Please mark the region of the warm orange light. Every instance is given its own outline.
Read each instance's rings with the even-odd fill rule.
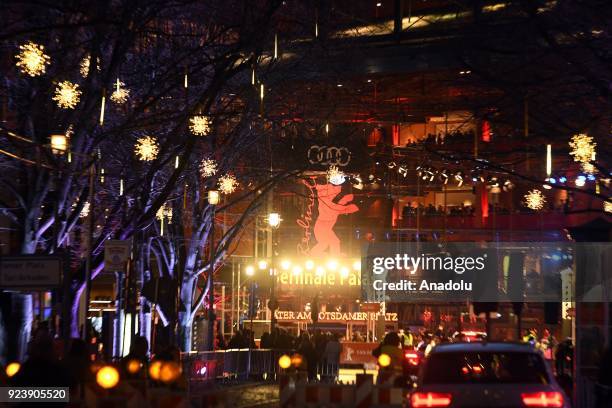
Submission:
[[[391,363],[391,358],[389,355],[385,354],[381,354],[378,358],[378,364],[382,367],[388,367]]]
[[[294,354],[291,358],[291,363],[294,367],[298,367],[302,365],[303,360],[302,356],[299,354]]]
[[[19,372],[19,371],[21,367],[19,363],[17,362],[13,362],[7,365],[5,371],[8,378],[12,377]]]
[[[108,389],[115,387],[118,383],[120,378],[118,370],[112,366],[105,366],[99,369],[96,375],[96,380],[97,384],[103,388]]]
[[[179,364],[173,361],[169,361],[171,362],[166,362],[161,365],[159,372],[159,378],[162,382],[166,383],[170,383],[175,381],[181,374],[181,368]]]
[[[155,380],[159,380],[160,378],[160,372],[162,364],[160,360],[155,360],[150,364],[149,369],[149,375],[151,379]]]
[[[127,370],[130,374],[136,374],[142,367],[142,363],[136,359],[132,359],[127,362],[126,368]]]
[[[281,356],[278,361],[279,366],[283,369],[286,369],[290,367],[291,365],[291,358],[287,355],[285,354]]]

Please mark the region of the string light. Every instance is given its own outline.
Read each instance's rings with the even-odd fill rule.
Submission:
[[[116,81],[115,89],[111,95],[110,99],[114,102],[120,104],[124,103],[126,102],[128,97],[129,97],[129,90],[123,87],[126,85],[118,79]]]
[[[217,162],[213,159],[208,158],[202,160],[199,167],[200,173],[203,178],[211,177],[217,173],[218,169]]]
[[[230,194],[234,192],[238,186],[238,182],[234,175],[229,173],[220,177],[218,183],[219,189],[222,193],[226,194]]]
[[[78,85],[73,83],[69,81],[63,81],[58,84],[55,91],[55,94],[52,99],[57,103],[58,107],[66,109],[74,109],[78,103],[80,99],[81,92]]]
[[[585,134],[578,134],[573,136],[569,143],[571,149],[570,154],[576,162],[587,163],[595,159],[595,150],[596,144],[593,138]]]
[[[344,183],[346,179],[346,175],[340,170],[339,170],[337,166],[333,165],[332,164],[327,171],[327,178],[328,182],[334,185],[339,185]]]
[[[159,146],[155,138],[150,136],[145,136],[138,139],[136,143],[135,149],[135,153],[141,161],[150,161],[154,160],[157,156],[159,152]]]
[[[189,127],[192,133],[199,136],[203,136],[207,135],[210,131],[210,118],[202,115],[198,115],[191,118]]]
[[[540,190],[534,189],[527,193],[524,197],[525,201],[525,205],[529,208],[533,210],[541,210],[546,202],[546,198],[545,197]]]
[[[50,58],[44,51],[44,46],[34,43],[32,41],[20,46],[20,51],[16,56],[17,61],[16,65],[22,73],[26,74],[32,77],[35,77],[44,74],[46,71],[46,67],[50,62]]]

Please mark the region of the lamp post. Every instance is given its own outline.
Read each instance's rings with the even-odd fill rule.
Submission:
[[[214,281],[213,281],[215,257],[215,207],[219,204],[220,200],[219,190],[210,190],[208,193],[208,201],[212,208],[211,227],[211,233],[210,266],[208,281],[208,321],[207,350],[214,351],[214,328],[215,316],[213,311],[214,303]]]
[[[272,281],[271,284],[271,292],[270,301],[268,306],[271,311],[270,332],[271,334],[276,326],[275,310],[278,308],[278,302],[276,299],[275,289],[276,283],[276,275],[275,252],[274,230],[278,229],[281,223],[282,219],[279,213],[272,212],[268,214],[267,219],[268,224],[271,228],[272,250],[270,255],[271,257],[271,265],[270,269]]]

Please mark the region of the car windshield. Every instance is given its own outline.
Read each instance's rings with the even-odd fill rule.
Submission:
[[[542,358],[535,353],[515,352],[441,352],[430,355],[423,374],[423,384],[452,384],[473,383],[548,384],[549,380]]]

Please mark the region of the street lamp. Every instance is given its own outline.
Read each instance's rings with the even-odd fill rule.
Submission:
[[[208,281],[208,327],[207,350],[213,351],[214,347],[214,327],[215,317],[213,312],[214,304],[214,283],[213,279],[215,263],[215,235],[214,231],[215,225],[215,206],[219,204],[220,200],[220,195],[218,190],[208,190],[208,201],[212,208],[211,227],[210,235],[211,237],[211,245],[209,266],[210,270]]]
[[[54,134],[50,136],[51,141],[51,145],[52,151],[55,154],[62,154],[66,152],[68,143],[67,138],[65,134]]]
[[[275,295],[276,278],[275,259],[274,230],[279,228],[281,223],[282,219],[279,213],[274,212],[270,212],[267,217],[268,224],[271,228],[272,251],[271,256],[271,276],[272,280],[271,285],[271,293],[269,305],[271,312],[270,332],[272,333],[276,326],[276,322],[275,311],[278,305]]]
[[[272,212],[268,214],[267,221],[269,226],[273,228],[277,228],[279,227],[282,220],[280,214],[278,213]]]
[[[255,273],[255,268],[251,265],[250,265],[245,268],[245,272],[247,276],[253,276]]]
[[[219,191],[215,190],[212,190],[208,191],[208,200],[209,204],[213,205],[218,205],[220,201],[220,196]]]

